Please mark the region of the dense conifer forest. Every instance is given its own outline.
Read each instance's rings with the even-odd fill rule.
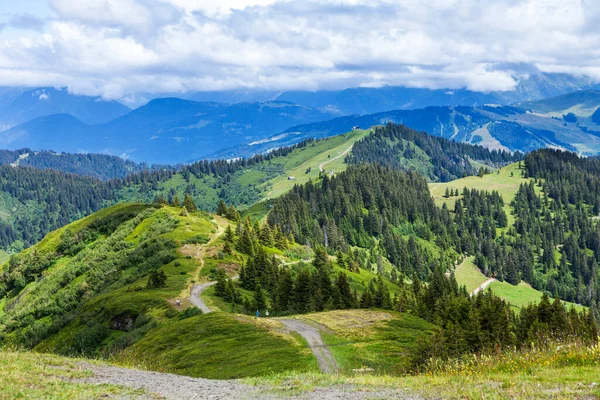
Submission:
[[[217,197],[233,205],[250,205],[262,199],[267,193],[255,184],[240,184],[242,174],[247,171],[260,171],[265,180],[285,174],[283,164],[292,152],[307,149],[315,143],[315,139],[308,139],[293,146],[281,148],[245,159],[231,160],[207,160],[177,167],[146,166],[132,163],[111,156],[76,154],[60,155],[49,152],[31,152],[27,149],[0,152],[0,179],[4,201],[4,210],[7,214],[0,224],[0,248],[13,251],[28,247],[40,240],[46,233],[76,219],[117,202],[132,201],[154,202],[163,199],[170,203],[182,201],[185,196],[191,196],[200,209],[214,211],[214,201],[206,199],[209,190]],[[394,168],[420,171],[430,180],[445,180],[455,176],[482,173],[482,166],[493,168],[519,158],[506,153],[486,150],[482,147],[456,143],[419,133],[402,126],[389,125],[379,129],[354,146],[357,156],[351,155],[349,159],[355,164],[361,161],[388,163]],[[381,140],[398,141],[397,145],[382,156],[377,145]],[[460,160],[458,169],[451,167],[453,160]],[[21,179],[25,185],[20,189],[16,179]],[[477,159],[479,164],[472,164],[471,159]],[[402,153],[399,146],[407,146]],[[409,161],[405,166],[399,160]],[[114,176],[119,178],[105,180]]]
[[[427,180],[445,182],[472,175],[478,174],[482,165],[493,168],[502,166],[517,161],[522,158],[522,154],[518,152],[513,154],[505,151],[490,150],[482,146],[469,144],[432,136],[424,132],[419,132],[402,125],[388,123],[385,127],[377,127],[374,132],[355,144],[351,155],[347,157],[348,162],[355,164],[366,163],[378,163],[392,168],[401,170],[414,169],[426,176]],[[475,165],[472,161],[476,161],[479,165]]]

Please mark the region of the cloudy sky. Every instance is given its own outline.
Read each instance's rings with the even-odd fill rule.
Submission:
[[[108,99],[122,99],[135,92],[174,92],[249,88],[276,90],[298,89],[309,90],[367,86],[396,85],[433,88],[466,88],[477,91],[511,90],[517,77],[536,71],[566,72],[600,79],[600,2],[593,0],[349,0],[31,0],[2,1],[0,5],[0,86],[67,86],[73,93],[103,96]]]

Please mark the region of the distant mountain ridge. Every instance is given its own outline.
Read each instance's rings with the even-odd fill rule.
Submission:
[[[248,156],[298,142],[307,137],[322,137],[346,132],[356,125],[364,127],[392,122],[402,123],[434,135],[495,148],[526,151],[547,146],[575,150],[583,154],[597,154],[600,150],[600,127],[592,117],[598,97],[597,85],[592,79],[561,74],[532,74],[519,79],[514,91],[484,93],[465,90],[434,90],[402,87],[354,88],[338,91],[256,91],[246,90],[189,93],[176,97],[157,98],[132,111],[120,103],[104,101],[98,98],[72,95],[65,90],[44,88],[29,90],[0,88],[0,148],[15,150],[20,148],[75,153],[101,153],[153,164],[184,164],[207,158],[231,159]],[[562,114],[577,113],[576,121],[562,121]],[[500,104],[504,107],[492,107],[488,104]],[[547,99],[548,95],[561,95]]]
[[[376,125],[384,125],[389,122],[403,124],[413,129],[426,132],[432,135],[473,144],[479,144],[489,148],[526,152],[545,147],[565,149],[587,155],[595,155],[600,153],[600,119],[593,116],[600,106],[600,91],[586,90],[533,102],[519,103],[512,106],[486,105],[478,107],[454,106],[429,107],[413,110],[396,110],[364,115],[343,116],[331,120],[291,127],[283,133],[261,143],[236,149],[239,154],[252,154],[308,138],[321,138],[339,134],[351,130],[355,127],[367,128]],[[568,113],[574,113],[570,118],[562,117]]]
[[[14,167],[30,167],[38,169],[51,169],[72,174],[104,180],[119,178],[123,178],[130,174],[147,170],[159,168],[159,166],[155,166],[151,167],[145,164],[139,164],[114,156],[102,154],[84,154],[58,153],[50,151],[34,151],[25,148],[13,151],[7,150],[0,150],[0,165],[10,165]]]
[[[96,124],[108,122],[131,111],[129,107],[115,101],[107,101],[97,97],[73,95],[65,89],[45,88],[30,89],[6,88],[0,91],[0,128],[5,129],[28,122],[37,118],[58,114],[69,114],[88,124]]]
[[[187,163],[202,159],[223,148],[240,145],[272,136],[294,125],[330,119],[332,115],[312,108],[284,102],[240,103],[232,105],[212,102],[197,102],[175,98],[154,99],[146,105],[107,123],[89,126],[71,115],[62,114],[42,117],[0,133],[0,147],[10,149],[25,147],[36,149],[49,149],[74,153],[81,152],[106,153],[149,163],[168,164]]]
[[[557,96],[576,91],[590,89],[600,89],[600,85],[592,79],[556,73],[536,73],[517,78],[517,85],[513,91],[477,92],[465,89],[437,89],[415,88],[400,86],[385,86],[377,88],[367,87],[350,88],[341,90],[296,91],[261,91],[237,90],[222,92],[195,92],[177,95],[180,97],[195,100],[235,103],[242,101],[265,101],[269,100],[286,101],[328,111],[337,115],[368,114],[400,109],[417,109],[432,106],[479,106],[487,104],[509,104],[537,100]]]

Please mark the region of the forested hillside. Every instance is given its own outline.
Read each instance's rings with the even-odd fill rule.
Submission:
[[[469,145],[458,145],[401,127],[389,126],[377,132],[374,139],[370,139],[370,131],[358,131],[322,140],[309,139],[290,147],[285,147],[249,158],[232,161],[221,160],[203,161],[177,168],[150,168],[107,156],[85,155],[58,155],[48,152],[31,153],[25,150],[14,152],[0,152],[0,161],[12,164],[0,167],[0,180],[2,184],[0,208],[0,247],[9,250],[19,250],[34,244],[48,232],[85,215],[117,202],[130,201],[154,202],[160,200],[179,205],[189,195],[200,209],[212,211],[220,199],[239,207],[246,208],[264,199],[277,197],[291,189],[294,184],[320,180],[321,170],[338,172],[345,169],[344,154],[349,153],[351,162],[375,161],[398,168],[423,172],[431,180],[448,179],[452,176],[478,173],[481,168],[494,168],[518,157]],[[127,176],[106,181],[77,176],[55,170],[106,178],[114,174]],[[389,151],[383,154],[376,144],[388,135]],[[452,159],[461,160],[460,165],[455,168],[450,165]],[[24,165],[50,169],[42,171]],[[366,136],[365,141],[355,145],[356,141]],[[359,156],[351,155],[356,147]],[[144,170],[127,174],[128,170],[140,170]],[[25,184],[18,186],[18,178]],[[407,147],[400,152],[400,146]]]
[[[150,169],[148,165],[135,163],[119,157],[102,154],[94,154],[82,153],[78,154],[62,153],[57,153],[50,151],[32,151],[29,149],[20,149],[15,151],[5,150],[0,150],[0,165],[9,164],[15,166],[28,166],[40,169],[50,169],[103,180],[107,180],[115,178],[123,178],[130,174]]]
[[[358,164],[366,162],[377,163],[396,169],[417,171],[433,182],[439,181],[444,182],[479,173],[480,168],[489,168],[500,167],[518,160],[522,157],[521,153],[512,154],[506,151],[490,150],[481,146],[466,144],[443,138],[431,136],[423,132],[419,132],[402,125],[388,124],[384,127],[378,127],[372,134],[357,142],[348,158],[349,163]]]
[[[560,337],[593,341],[597,331],[595,320],[591,313],[568,312],[557,298],[553,303],[546,295],[539,305],[532,305],[515,314],[508,303],[489,292],[471,296],[447,271],[463,255],[480,254],[478,243],[497,238],[496,229],[506,227],[507,221],[501,196],[497,192],[469,191],[463,193],[465,210],[452,213],[446,208],[437,208],[430,196],[425,179],[413,172],[404,173],[379,166],[352,167],[332,178],[324,177],[322,183],[297,186],[292,192],[276,201],[268,219],[269,226],[253,226],[248,219],[239,225],[236,233],[226,234],[226,248],[234,248],[250,257],[241,269],[239,284],[222,279],[214,292],[232,305],[232,309],[242,302],[241,312],[268,307],[279,313],[302,313],[332,309],[379,308],[410,312],[440,327],[440,331],[413,355],[415,366],[424,363],[431,356],[443,358],[509,346],[527,346],[531,343]],[[279,247],[281,233],[292,235],[294,241],[312,247],[316,253],[309,270],[281,268],[276,258],[268,256],[263,248]],[[352,284],[356,274],[374,273],[376,277],[365,287]],[[253,292],[254,304],[242,299],[241,289]],[[227,208],[220,207],[224,215],[231,215]],[[334,263],[327,254],[335,255]]]

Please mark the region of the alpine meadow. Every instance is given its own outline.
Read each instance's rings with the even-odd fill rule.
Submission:
[[[184,2],[177,0],[37,0],[0,6],[0,222],[0,399],[8,399],[574,399],[600,399],[600,105],[599,6],[580,0],[477,3],[471,0],[429,3],[341,0]]]

